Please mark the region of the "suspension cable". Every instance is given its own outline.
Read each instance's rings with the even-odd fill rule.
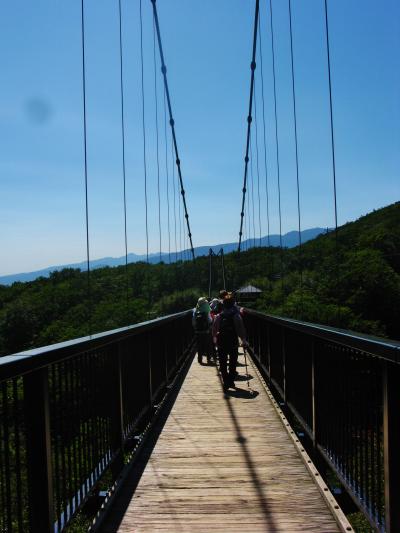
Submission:
[[[158,114],[158,100],[157,81],[156,46],[155,27],[154,16],[153,19],[153,52],[154,74],[154,81],[155,103],[155,115],[156,137],[156,150],[157,172],[157,186],[158,208],[158,218],[159,240],[159,259],[161,263],[162,245],[161,218],[161,210],[160,187],[160,174],[159,151],[159,137]]]
[[[301,225],[300,195],[299,171],[298,152],[297,118],[296,105],[295,79],[294,68],[293,40],[291,0],[288,0],[290,31],[290,42],[291,62],[292,84],[293,108],[294,127],[295,143],[296,174],[297,194],[298,223],[299,249],[299,259],[300,281],[300,290],[302,295],[303,276],[302,261],[302,248]]]
[[[151,0],[153,8],[153,11],[157,34],[161,64],[161,70],[163,75],[164,83],[167,99],[168,108],[173,139],[173,144],[175,151],[176,163],[178,172],[180,188],[180,193],[181,193],[188,235],[190,242],[192,256],[193,260],[195,257],[192,239],[192,235],[190,227],[189,218],[186,201],[185,191],[183,185],[183,181],[181,167],[181,162],[179,156],[176,136],[175,127],[175,122],[173,118],[171,102],[167,77],[167,69],[165,63],[160,31],[159,23],[156,4],[156,0]]]
[[[89,229],[89,215],[88,192],[88,179],[87,156],[87,128],[86,105],[86,76],[85,53],[85,34],[84,11],[84,0],[81,0],[81,36],[82,58],[82,86],[83,108],[83,130],[84,152],[84,171],[85,193],[85,210],[86,232],[86,244],[87,266],[87,284],[88,306],[88,332],[90,336],[92,332],[92,313],[90,263],[90,252]]]
[[[171,142],[171,163],[172,167],[173,189],[173,194],[174,216],[174,229],[175,251],[175,261],[177,261],[178,257],[177,231],[177,224],[176,203],[176,186],[175,169],[173,148],[173,144]]]
[[[140,0],[139,6],[140,10],[140,41],[141,63],[141,85],[142,107],[142,123],[143,145],[143,153],[144,175],[144,188],[145,210],[145,222],[146,244],[146,262],[149,263],[149,245],[148,222],[148,211],[147,188],[147,173],[146,150],[146,140],[145,117],[145,106],[144,83],[144,74],[143,51],[143,32],[142,9],[142,0]]]
[[[249,157],[249,153],[250,133],[252,118],[253,91],[254,83],[254,77],[256,66],[256,57],[257,37],[259,10],[259,0],[256,0],[255,9],[252,52],[251,71],[250,93],[249,100],[249,108],[247,120],[247,134],[246,145],[245,166],[242,193],[243,193],[240,225],[239,236],[238,250],[240,253],[241,247],[245,202],[247,182],[247,177]]]
[[[179,251],[181,262],[182,260],[182,229],[181,208],[181,198],[179,194],[179,182],[177,179],[177,183],[178,191],[177,193],[178,197],[178,220],[179,246]]]
[[[211,298],[212,280],[212,257],[214,254],[214,253],[211,247],[209,250],[209,284],[208,297]]]
[[[325,12],[325,22],[326,38],[327,60],[328,71],[329,91],[330,119],[331,141],[332,162],[333,178],[334,207],[335,223],[335,269],[336,285],[339,286],[339,262],[338,239],[338,228],[337,205],[336,176],[335,148],[334,137],[333,111],[332,94],[331,71],[330,56],[329,33],[328,17],[327,0],[324,1]],[[340,302],[337,298],[337,318],[340,325],[341,319]]]
[[[269,198],[268,175],[267,155],[266,142],[266,132],[265,109],[264,84],[263,65],[262,44],[261,27],[261,12],[259,18],[259,52],[260,56],[261,76],[261,83],[262,105],[263,131],[264,158],[265,179],[266,195],[266,205],[267,227],[267,244],[270,248],[270,229],[269,206]]]
[[[280,181],[279,147],[278,134],[277,102],[276,93],[276,85],[275,62],[274,32],[273,29],[273,19],[272,0],[269,1],[270,7],[270,20],[271,38],[272,60],[273,82],[275,124],[276,157],[277,171],[278,199],[279,225],[280,258],[281,260],[281,276],[282,288],[283,286],[283,257],[282,234],[281,200]]]
[[[334,200],[335,224],[335,233],[337,238],[338,225],[337,208],[336,180],[336,174],[335,151],[334,135],[333,114],[332,94],[331,77],[330,52],[329,37],[328,15],[327,6],[327,0],[324,1],[325,8],[325,19],[326,39],[327,57],[328,69],[329,91],[330,115],[331,142],[333,174]]]
[[[165,151],[165,159],[166,181],[166,186],[167,208],[167,220],[168,242],[168,249],[169,265],[171,262],[171,245],[170,222],[170,209],[169,186],[169,179],[168,156],[168,144],[167,127],[166,104],[165,87],[164,90],[164,96],[163,100],[164,104],[164,129]]]
[[[123,58],[122,35],[122,17],[121,0],[118,0],[119,26],[119,43],[120,65],[120,90],[121,112],[121,125],[122,147],[122,161],[123,183],[123,194],[124,216],[124,228],[125,250],[125,265],[126,287],[126,301],[128,307],[129,299],[129,289],[128,266],[128,253],[127,230],[127,217],[126,194],[126,174],[125,151],[125,125],[124,102],[123,68]]]
[[[250,200],[250,194],[246,194],[247,210],[247,222],[246,220],[247,228],[247,236],[245,246],[246,250],[248,251],[250,246],[251,238],[251,219]]]
[[[221,261],[222,274],[223,282],[223,289],[226,290],[226,280],[225,267],[224,256],[224,252],[223,248],[220,249]]]
[[[257,185],[258,207],[258,213],[259,235],[259,246],[261,247],[262,243],[261,216],[261,210],[260,187],[260,178],[259,159],[258,136],[258,132],[257,109],[256,87],[255,83],[254,92],[254,105],[255,127],[255,133],[256,155],[256,159],[257,181]]]
[[[226,277],[225,270],[224,255],[224,251],[222,246],[216,255],[212,248],[209,249],[209,255],[208,253],[209,261],[209,284],[208,297],[211,298],[212,288],[212,257],[216,257],[220,256],[221,258],[221,268],[223,285],[223,289],[226,290]]]
[[[253,161],[253,150],[252,135],[250,135],[250,177],[251,193],[250,200],[252,212],[252,217],[253,239],[253,246],[251,247],[255,247],[255,236],[256,232],[255,227],[255,217],[254,196],[254,182]]]

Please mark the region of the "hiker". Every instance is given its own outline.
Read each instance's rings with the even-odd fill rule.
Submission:
[[[210,303],[211,312],[211,316],[213,320],[214,320],[217,315],[222,311],[223,307],[222,301],[221,300],[217,298],[213,298]]]
[[[240,337],[243,346],[247,347],[246,333],[243,321],[236,305],[232,294],[228,293],[224,298],[223,303],[223,310],[216,318],[213,325],[213,338],[217,345],[218,349],[220,367],[224,388],[224,390],[234,386],[234,380],[236,376],[236,368],[238,356],[238,337]],[[229,357],[229,373],[228,370],[228,355]]]
[[[213,352],[212,339],[211,333],[212,319],[210,313],[210,307],[206,297],[200,297],[195,308],[193,310],[192,322],[196,337],[197,344],[198,360],[199,364],[202,364],[203,355],[205,355],[207,359],[207,363],[209,363]]]

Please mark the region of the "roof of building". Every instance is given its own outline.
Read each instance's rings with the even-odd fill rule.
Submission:
[[[243,287],[242,287],[235,292],[238,293],[260,293],[263,291],[257,288],[252,285],[248,285]]]

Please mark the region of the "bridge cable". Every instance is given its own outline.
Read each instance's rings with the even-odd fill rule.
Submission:
[[[328,69],[329,91],[330,115],[331,144],[332,157],[333,177],[334,199],[335,225],[335,234],[337,238],[338,227],[337,206],[336,181],[336,174],[335,151],[334,135],[333,114],[332,94],[331,79],[330,50],[329,39],[328,17],[327,4],[327,0],[324,3],[325,7],[325,18],[326,40],[327,57]]]
[[[125,265],[126,287],[126,298],[127,308],[128,310],[129,298],[129,288],[128,265],[128,252],[127,229],[127,214],[126,191],[126,174],[125,151],[125,124],[124,101],[123,69],[123,58],[122,35],[122,15],[121,0],[118,0],[119,26],[119,44],[120,66],[120,90],[121,112],[121,125],[122,147],[122,161],[123,183],[123,194],[124,216],[124,230],[125,252]]]
[[[246,248],[247,252],[249,250],[251,241],[251,218],[250,199],[250,194],[246,194],[247,210],[247,229]],[[250,186],[248,185],[247,189]]]
[[[221,265],[222,273],[223,285],[223,289],[226,290],[226,275],[225,268],[224,255],[224,251],[222,247],[219,252],[221,256]]]
[[[332,166],[333,176],[334,211],[335,219],[335,272],[336,281],[337,287],[339,282],[339,268],[338,235],[337,197],[336,180],[335,144],[334,139],[333,109],[332,96],[331,70],[330,57],[329,32],[328,15],[327,0],[324,1],[325,15],[325,27],[326,39],[327,61],[328,72],[329,90],[330,123],[331,137]],[[338,301],[338,320],[340,323],[341,317],[340,306]]]
[[[173,189],[173,194],[174,216],[174,229],[175,251],[175,263],[178,259],[178,252],[177,231],[177,225],[176,202],[176,191],[177,187],[176,186],[175,169],[174,158],[174,151],[172,141],[171,144],[171,163],[172,167]]]
[[[226,276],[224,258],[224,251],[222,247],[221,248],[216,255],[212,248],[209,248],[209,254],[208,252],[209,262],[209,284],[208,297],[211,298],[212,288],[212,257],[216,257],[220,256],[221,258],[221,269],[222,275],[223,289],[226,290]]]
[[[87,266],[87,285],[88,307],[88,332],[91,336],[92,324],[92,304],[90,266],[90,252],[89,229],[89,214],[88,191],[88,176],[87,153],[87,127],[86,104],[86,75],[85,52],[85,33],[84,10],[84,0],[81,0],[81,38],[82,60],[82,86],[83,108],[83,130],[84,152],[84,170],[85,192],[85,211],[86,233],[86,244]]]
[[[292,80],[293,113],[294,123],[295,148],[296,170],[297,199],[298,221],[299,252],[300,287],[301,307],[303,307],[303,276],[302,253],[301,221],[300,194],[299,168],[298,155],[298,146],[297,123],[296,98],[294,64],[293,43],[292,20],[291,0],[288,0],[289,13],[290,35],[291,70]]]
[[[168,242],[168,249],[169,265],[171,262],[171,243],[170,220],[170,209],[169,186],[169,179],[168,156],[168,145],[167,126],[166,103],[165,87],[164,90],[164,96],[163,100],[164,106],[164,129],[165,151],[165,159],[166,181],[166,187],[167,209],[167,220]]]
[[[214,253],[211,247],[209,250],[209,284],[208,297],[211,298],[212,282],[212,257],[214,254]]]
[[[254,91],[254,105],[255,127],[255,132],[256,154],[256,159],[257,181],[257,186],[258,208],[258,214],[259,236],[259,248],[262,244],[261,213],[261,209],[260,186],[260,177],[259,158],[258,135],[257,107],[256,88],[255,84]]]
[[[155,115],[156,137],[156,150],[157,172],[157,187],[158,209],[158,219],[159,241],[159,259],[161,264],[162,256],[162,242],[161,219],[161,210],[160,187],[160,173],[159,150],[159,136],[158,113],[158,102],[157,79],[157,72],[156,49],[155,22],[153,17],[153,52],[154,74],[154,81],[155,103]]]
[[[282,290],[283,288],[283,257],[282,234],[281,200],[280,179],[279,149],[278,130],[277,106],[276,89],[275,57],[274,35],[273,26],[273,19],[272,0],[269,0],[270,10],[270,19],[271,39],[272,61],[274,104],[275,126],[276,157],[277,171],[278,199],[279,225],[280,258],[281,260],[281,278]],[[283,290],[282,292],[282,299],[283,297]]]
[[[145,105],[144,82],[144,73],[143,50],[143,32],[142,9],[142,0],[140,0],[139,4],[140,16],[140,42],[141,64],[141,86],[142,108],[142,124],[143,146],[143,154],[144,176],[144,188],[145,210],[145,222],[146,244],[146,262],[149,263],[149,244],[148,221],[148,210],[147,187],[147,172],[146,149],[146,140],[145,117]]]
[[[250,174],[251,194],[250,201],[252,208],[251,206],[252,212],[252,220],[253,236],[253,240],[252,247],[255,247],[255,237],[256,233],[255,224],[255,218],[254,195],[254,183],[253,160],[253,149],[252,136],[250,133]]]
[[[269,206],[269,198],[268,175],[267,155],[266,142],[266,132],[265,109],[264,84],[263,67],[262,45],[261,26],[261,14],[260,12],[259,21],[259,52],[260,56],[261,76],[261,83],[262,105],[263,131],[264,162],[265,176],[266,198],[266,205],[267,227],[267,242],[268,248],[270,245],[270,229]]]
[[[179,249],[180,259],[182,262],[182,229],[181,208],[181,198],[179,194],[179,182],[177,178],[177,182],[178,210],[178,218],[179,224],[178,222],[179,242]]]
[[[245,204],[246,191],[249,156],[250,131],[251,127],[252,117],[253,90],[254,84],[254,77],[256,66],[256,57],[257,35],[258,26],[259,8],[259,0],[256,0],[255,7],[254,25],[253,34],[252,60],[251,63],[251,80],[250,85],[249,108],[247,120],[247,136],[246,145],[245,166],[242,193],[243,193],[242,200],[241,218],[239,234],[238,253],[241,249],[241,245],[243,229],[243,223]]]
[[[160,55],[161,63],[161,70],[163,75],[164,83],[167,99],[168,108],[170,120],[170,124],[173,138],[173,145],[175,150],[176,162],[178,173],[180,187],[180,191],[182,199],[188,235],[190,242],[192,256],[193,260],[195,257],[190,226],[185,194],[181,169],[181,163],[179,157],[176,135],[175,128],[175,122],[173,118],[171,102],[167,77],[167,69],[165,63],[161,37],[158,17],[156,4],[156,0],[151,0],[155,22]]]

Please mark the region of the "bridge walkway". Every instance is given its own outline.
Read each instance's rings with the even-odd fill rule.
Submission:
[[[239,364],[240,380],[235,391],[224,394],[215,366],[201,365],[194,359],[169,415],[156,442],[149,445],[147,465],[127,479],[101,527],[101,532],[152,533],[213,533],[310,532],[327,533],[340,531],[336,521],[294,442],[253,366],[249,366],[250,384],[253,394],[249,393],[245,377],[244,356],[240,355]]]

